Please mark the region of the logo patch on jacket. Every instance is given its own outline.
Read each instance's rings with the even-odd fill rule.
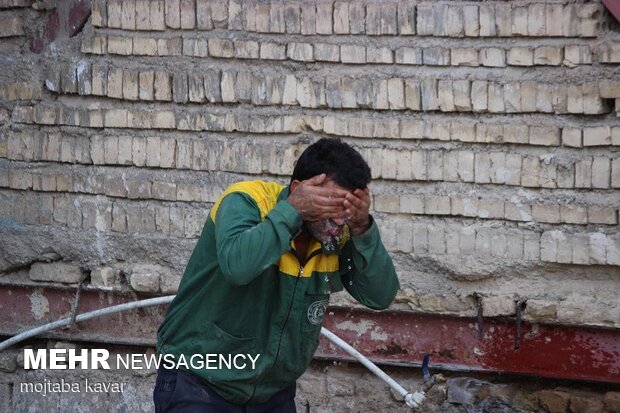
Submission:
[[[314,325],[320,325],[323,320],[325,311],[327,307],[329,300],[318,300],[320,301],[313,302],[308,308],[307,314],[309,322]]]

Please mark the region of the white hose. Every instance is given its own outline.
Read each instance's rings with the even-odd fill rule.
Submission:
[[[20,342],[45,332],[77,322],[84,321],[101,316],[143,307],[169,303],[176,297],[172,295],[131,302],[104,308],[81,314],[76,316],[74,320],[70,317],[37,327],[19,334],[0,343],[0,351]],[[419,406],[425,398],[424,392],[418,391],[413,393],[409,392],[373,363],[354,348],[327,329],[322,327],[320,333],[333,343],[340,347],[366,367],[386,383],[405,399],[407,406],[414,408]]]
[[[409,392],[372,362],[358,351],[326,328],[322,327],[321,330],[321,334],[352,356],[387,384],[405,399],[407,406],[414,408],[419,407],[419,406],[425,398],[424,392],[418,391],[413,393]]]
[[[138,308],[168,303],[172,301],[175,295],[147,299],[104,308],[81,314],[75,317],[75,322],[84,321],[101,316]],[[72,324],[72,317],[68,317],[48,324],[43,325],[16,335],[0,344],[0,351],[1,351],[17,343],[40,334],[54,329]]]

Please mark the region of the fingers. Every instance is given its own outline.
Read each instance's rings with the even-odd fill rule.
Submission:
[[[359,220],[365,221],[367,218],[370,205],[370,197],[368,189],[363,190],[357,189],[352,193],[348,193],[343,203],[345,211],[345,217],[349,220],[355,222]]]
[[[319,175],[317,175],[305,181],[308,185],[315,186],[321,185],[325,180],[326,179],[326,175],[327,174],[323,173]]]

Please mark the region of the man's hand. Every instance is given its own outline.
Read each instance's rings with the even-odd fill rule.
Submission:
[[[343,204],[345,211],[345,218],[352,235],[362,235],[370,226],[369,212],[370,202],[370,197],[369,188],[364,189],[357,189],[354,191],[346,194]]]
[[[349,194],[346,190],[335,188],[325,188],[321,186],[326,181],[326,174],[321,174],[304,181],[299,182],[291,192],[288,198],[288,202],[298,211],[303,221],[311,222],[329,219],[342,219],[345,213],[343,205],[344,205],[346,195]]]

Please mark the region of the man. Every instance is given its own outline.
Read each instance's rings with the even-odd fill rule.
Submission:
[[[295,382],[308,366],[316,349],[324,312],[331,292],[345,289],[358,301],[372,309],[384,309],[391,303],[400,285],[391,260],[381,242],[378,229],[369,213],[370,197],[367,186],[371,178],[369,167],[358,152],[341,140],[324,138],[309,146],[302,154],[297,162],[288,188],[277,183],[256,181],[237,183],[228,188],[213,207],[190,259],[175,297],[158,332],[158,353],[189,360],[192,355],[214,354],[229,360],[234,356],[246,361],[230,368],[227,364],[218,368],[159,369],[154,394],[156,412],[295,412]]]

